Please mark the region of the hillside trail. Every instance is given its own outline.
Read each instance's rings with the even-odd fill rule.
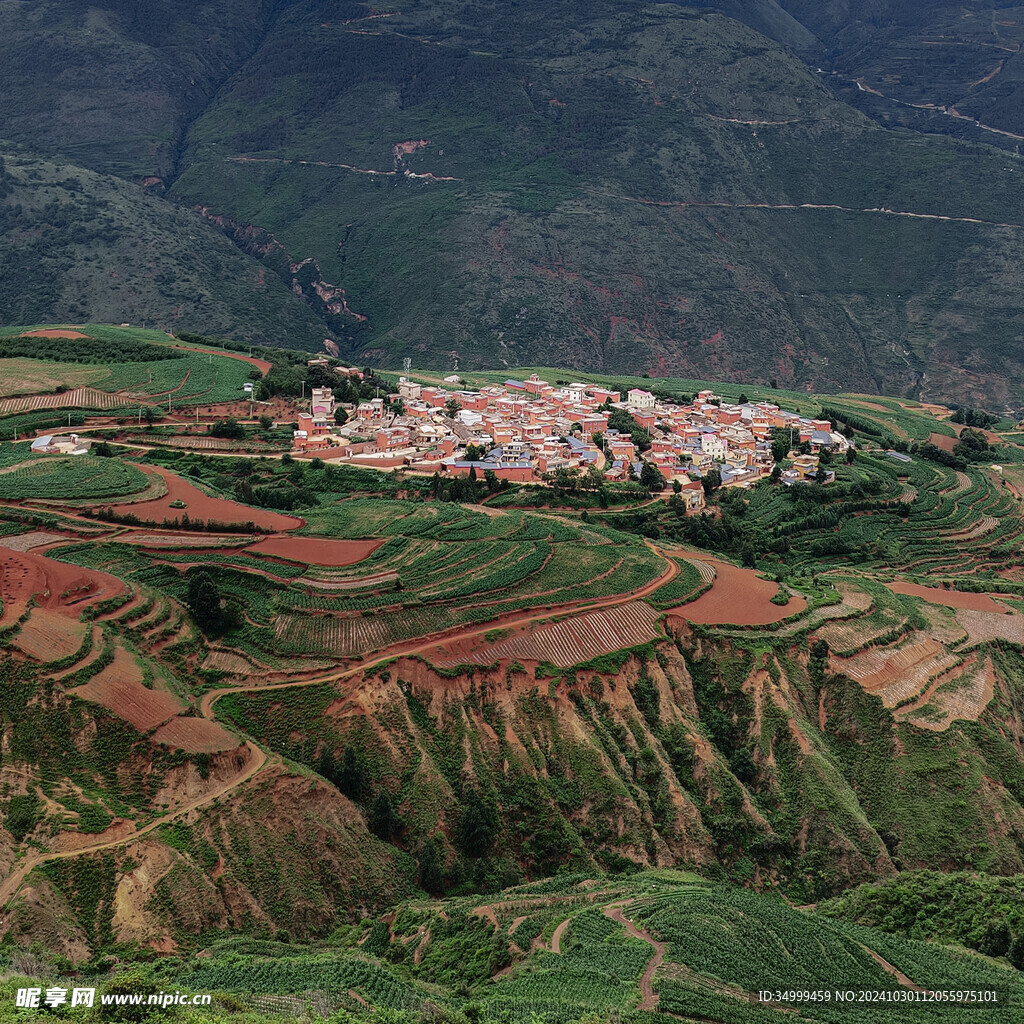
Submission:
[[[39,854],[27,859],[0,884],[0,913],[5,912],[31,870],[46,862],[75,857],[125,845],[169,822],[209,804],[235,790],[255,775],[268,762],[268,756],[248,737],[245,744],[253,760],[239,776],[148,824],[119,838],[73,850]],[[401,645],[379,652],[374,659],[341,671],[303,680],[294,680],[270,685],[248,684],[212,690],[202,696],[199,706],[200,716],[215,722],[214,705],[219,698],[229,694],[335,683],[366,671],[402,655],[417,653],[437,645],[438,639]],[[617,606],[645,597],[673,579],[680,569],[672,559],[666,557],[649,541],[645,541],[649,549],[664,559],[667,568],[660,577],[631,593],[615,595],[590,603],[566,606],[563,610],[570,611],[575,607],[591,610]],[[508,626],[525,625],[552,615],[552,608],[535,610],[528,615],[509,621]],[[481,635],[493,627],[493,622],[456,634],[451,638],[459,640]]]
[[[561,940],[566,930],[572,921],[572,916],[559,923],[552,934],[551,947],[551,952],[555,954],[561,954]]]
[[[658,968],[663,962],[667,944],[655,939],[647,932],[636,927],[634,923],[626,918],[623,913],[623,904],[604,907],[604,914],[623,926],[629,936],[642,940],[653,947],[654,953],[639,981],[641,1000],[638,1011],[652,1011],[657,1007],[660,996],[653,991],[653,979]]]
[[[861,943],[861,946],[883,969],[897,980],[901,986],[905,987],[917,992],[926,992],[927,990],[915,983],[875,951]]]
[[[978,218],[894,210],[886,207],[868,208],[847,207],[836,204],[823,204],[805,203],[799,204],[733,203],[721,201],[680,201],[647,199],[605,192],[593,189],[583,189],[588,193],[610,199],[650,206],[689,209],[726,209],[780,211],[829,211],[855,214],[878,215],[891,217],[968,224],[1024,230],[1024,223],[1010,222],[997,222]]]
[[[495,628],[496,620],[449,634],[433,634],[426,641],[421,638],[380,650],[370,660],[340,671],[334,671],[307,679],[268,684],[241,684],[209,691],[201,699],[199,708],[201,716],[214,720],[213,706],[222,696],[238,693],[337,683],[397,658],[421,653],[435,647],[441,642],[458,642],[483,635]],[[662,575],[644,586],[627,594],[619,594],[589,602],[537,609],[519,617],[501,621],[501,628],[515,628],[576,611],[594,611],[626,604],[650,595],[673,579],[680,571],[678,564],[658,550],[650,541],[644,541],[649,548],[665,560],[666,568]]]
[[[182,805],[144,826],[115,839],[97,843],[71,850],[36,854],[25,861],[0,884],[0,913],[5,913],[30,872],[36,867],[51,861],[68,859],[126,845],[182,816],[213,802],[231,792],[258,773],[269,760],[267,754],[248,739],[245,744],[251,755],[250,760],[240,774],[208,792]]]

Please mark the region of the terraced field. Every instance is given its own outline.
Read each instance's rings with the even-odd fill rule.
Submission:
[[[488,664],[500,659],[510,659],[543,662],[566,668],[589,661],[600,655],[648,643],[662,636],[656,613],[644,602],[633,602],[610,609],[583,614],[552,625],[539,627],[525,634],[478,649],[467,656],[437,659],[435,663],[442,667],[449,667],[462,663]]]

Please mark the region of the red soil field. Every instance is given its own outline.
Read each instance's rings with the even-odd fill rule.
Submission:
[[[113,510],[120,515],[134,514],[142,521],[161,523],[165,520],[172,521],[187,512],[191,520],[214,520],[221,523],[244,524],[251,521],[259,528],[276,532],[296,529],[304,524],[303,519],[249,506],[230,500],[210,497],[171,471],[158,466],[143,466],[143,471],[161,476],[166,484],[168,493],[159,498],[148,501],[113,505]],[[171,508],[171,502],[177,500],[184,501],[186,508]],[[98,503],[96,507],[108,507],[102,503]]]
[[[88,335],[74,330],[62,329],[42,329],[28,332],[23,335],[25,337],[40,337],[66,339],[78,339],[87,338]]]
[[[153,741],[177,749],[181,749],[191,753],[216,753],[221,751],[234,749],[240,745],[240,741],[217,723],[201,718],[176,716],[159,727],[153,737]]]
[[[110,539],[119,543],[136,545],[142,547],[160,549],[191,549],[196,548],[211,549],[231,549],[243,547],[252,541],[252,535],[239,535],[221,534],[213,535],[190,533],[158,533],[151,531],[138,530],[121,533]]]
[[[114,596],[124,590],[124,583],[104,573],[51,560],[40,555],[0,548],[0,599],[3,605],[0,620],[4,625],[10,625],[19,618],[26,609],[29,599],[35,596],[38,604],[47,609],[60,611],[77,619],[86,603]]]
[[[929,587],[905,582],[894,582],[885,586],[895,593],[922,598],[930,603],[943,605],[948,607],[1000,613],[1006,613],[1006,606],[996,603],[988,594],[968,593]]]
[[[309,537],[275,536],[260,541],[248,547],[246,551],[273,556],[305,564],[311,564],[329,567],[342,567],[361,561],[383,544],[383,540],[337,540]]]
[[[13,642],[18,649],[42,662],[59,660],[76,653],[81,648],[87,628],[85,624],[65,614],[45,608],[34,608],[29,618],[16,635]]]
[[[142,683],[142,673],[134,659],[127,651],[119,647],[112,662],[87,683],[68,692],[103,706],[128,722],[141,732],[147,732],[176,715],[183,707],[176,697],[165,691],[147,689]]]
[[[932,432],[929,436],[929,442],[941,449],[948,452],[952,452],[953,448],[957,442],[957,438]]]
[[[224,350],[217,350],[213,354],[236,359],[250,364],[260,369],[262,375],[265,377],[272,367],[271,363],[267,361]],[[180,345],[173,345],[172,348],[182,350],[209,354],[209,350]],[[84,335],[75,335],[78,337],[84,337]]]
[[[668,610],[668,616],[703,624],[761,625],[775,622],[806,609],[806,601],[801,597],[793,595],[785,606],[775,605],[769,601],[779,588],[776,583],[759,578],[754,570],[740,568],[711,558],[701,560],[710,562],[716,569],[717,575],[712,588],[694,602]]]

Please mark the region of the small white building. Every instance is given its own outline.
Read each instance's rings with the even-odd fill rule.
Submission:
[[[627,404],[633,408],[644,409],[654,408],[656,401],[655,397],[651,392],[637,388],[633,388],[628,391],[627,396]]]

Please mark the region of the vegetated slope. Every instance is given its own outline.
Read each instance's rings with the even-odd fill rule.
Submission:
[[[273,935],[209,937],[201,952],[162,950],[158,957],[121,946],[115,970],[95,969],[88,981],[105,994],[165,989],[214,994],[213,1004],[180,1019],[225,1024],[240,1018],[253,1022],[300,1018],[312,1022],[393,1019],[411,1024],[470,1019],[482,1024],[621,1020],[627,1024],[678,1019],[735,1024],[769,1024],[786,1021],[873,1024],[901,1015],[916,1017],[938,1024],[958,1024],[972,1015],[963,1006],[921,996],[922,989],[983,992],[989,1001],[998,989],[1000,1004],[990,1015],[1017,1022],[1024,984],[1005,959],[895,936],[790,906],[780,899],[745,892],[684,871],[658,870],[627,876],[570,873],[502,890],[489,897],[408,898],[321,941],[308,942],[280,932]],[[9,985],[31,985],[24,975],[46,976],[50,958],[37,946],[35,956],[15,955]]]
[[[536,19],[537,30],[508,20],[499,6],[422,4],[408,10],[377,12],[306,0],[284,11],[257,54],[230,80],[194,125],[173,194],[289,266],[285,278],[318,304],[334,330],[364,360],[393,366],[407,354],[420,364],[482,366],[558,361],[566,366],[780,380],[786,384],[962,397],[967,390],[1005,401],[1015,394],[1020,367],[1007,361],[1021,326],[1014,296],[1023,233],[1021,225],[1017,165],[991,150],[965,148],[948,139],[889,133],[836,99],[817,76],[775,43],[726,18],[665,6],[565,5]]]
[[[0,5],[0,90],[6,98],[3,137],[49,153],[59,153],[81,165],[137,180],[173,175],[182,134],[224,80],[257,46],[277,10],[287,5],[288,0],[158,0],[141,6],[131,0],[36,0],[32,4],[10,3]]]
[[[16,152],[0,157],[0,319],[5,323],[60,322],[150,322],[168,330],[198,327],[259,341],[277,341],[284,335],[311,347],[322,338],[322,323],[273,275],[242,253],[190,211],[181,210],[123,180]]]
[[[945,133],[1014,150],[1024,131],[1022,88],[1024,25],[1019,8],[997,6],[981,0],[963,3],[946,0],[922,5],[911,0],[881,0],[857,4],[801,0],[700,0],[694,6],[719,10],[797,51],[808,63],[835,77],[829,80],[846,100],[887,125],[904,125],[922,131]]]
[[[1021,215],[1018,164],[988,148],[884,130],[835,97],[842,75],[820,77],[794,56],[856,49],[890,14],[882,3],[858,21],[832,5],[816,18],[802,5],[734,0],[722,9],[781,41],[789,50],[729,18],[667,5],[601,3],[519,6],[520,18],[509,19],[506,5],[423,2],[404,10],[313,0],[215,0],[186,4],[76,3],[6,4],[0,14],[0,78],[9,109],[4,133],[24,145],[141,182],[197,209],[266,267],[212,261],[180,244],[154,242],[165,262],[142,281],[108,277],[109,242],[23,202],[24,226],[45,225],[35,244],[32,277],[4,275],[37,299],[4,320],[106,319],[174,318],[179,326],[270,339],[269,314],[292,344],[315,348],[327,334],[363,361],[396,367],[405,355],[434,366],[496,366],[558,362],[571,367],[769,380],[801,388],[884,391],[993,404],[1019,402]],[[124,201],[110,213],[118,237],[152,238],[153,208]],[[913,49],[961,67],[945,36]],[[978,90],[1004,88],[1019,57],[1007,52],[1007,67]],[[1002,46],[1016,29],[993,22]],[[941,28],[953,16],[945,3],[935,17]]]

